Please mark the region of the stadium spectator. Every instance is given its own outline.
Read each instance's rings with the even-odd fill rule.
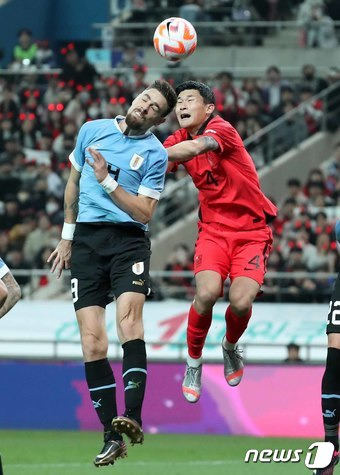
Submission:
[[[300,346],[295,343],[291,342],[293,343],[288,344],[286,348],[287,350],[287,357],[284,361],[284,363],[294,364],[299,363],[303,363],[304,361],[300,356]]]
[[[51,224],[47,214],[43,214],[39,217],[37,226],[28,236],[25,242],[23,249],[24,257],[26,262],[33,264],[37,258],[38,253],[40,253],[43,248],[50,245],[50,228]]]
[[[320,271],[327,272],[335,272],[336,255],[331,245],[330,235],[325,232],[321,232],[317,237],[315,246],[311,245],[303,247],[303,259],[305,263],[308,270],[312,272]]]
[[[323,116],[323,104],[322,100],[318,99],[312,100],[313,93],[311,88],[307,86],[300,88],[300,100],[302,103],[300,107],[300,111],[304,116],[308,130],[309,136],[319,130]]]
[[[327,172],[326,185],[328,191],[333,199],[336,199],[338,190],[339,192],[340,172],[340,142],[337,142],[334,148],[334,155],[331,161],[328,166]]]
[[[284,198],[281,202],[280,206],[281,208],[285,201],[291,198],[294,199],[297,206],[305,205],[307,201],[307,199],[304,193],[303,194],[303,190],[301,182],[298,178],[291,178],[286,182],[287,192]]]
[[[37,51],[38,50],[37,46],[33,41],[32,33],[28,28],[23,28],[17,32],[17,36],[18,40],[18,44],[14,46],[13,55],[13,61],[10,66],[11,68],[16,69],[28,66],[35,63],[36,59]]]
[[[290,84],[282,78],[280,69],[276,66],[270,66],[266,72],[266,78],[264,86],[261,89],[262,100],[265,108],[269,113],[276,107],[280,105],[282,88]]]
[[[306,0],[301,4],[298,16],[298,21],[302,27],[304,45],[310,48],[316,47],[321,48],[335,48],[338,43],[332,18],[325,14],[323,0]]]
[[[315,291],[317,287],[315,281],[307,277],[294,277],[289,280],[284,280],[282,284],[285,291],[285,300],[297,302],[310,301],[315,297]],[[307,268],[304,262],[302,247],[297,246],[293,246],[290,250],[287,263],[286,272],[307,272]]]
[[[97,73],[93,65],[92,65],[83,57],[81,57],[72,44],[69,45],[64,57],[65,61],[61,75],[61,79],[72,86],[75,90],[79,91],[83,90],[84,86],[87,90],[92,90],[94,82],[97,76]]]
[[[193,271],[193,260],[188,246],[184,244],[179,244],[174,247],[173,252],[169,255],[164,271]],[[175,288],[171,292],[171,296],[175,298],[188,298],[193,297],[193,277],[175,276],[177,277],[165,277],[164,281],[168,286]]]
[[[202,8],[198,1],[194,0],[184,0],[184,2],[179,9],[179,18],[183,18],[192,23],[205,20],[205,16],[203,12]]]
[[[231,124],[235,124],[239,118],[245,115],[245,99],[242,92],[233,84],[233,74],[227,71],[222,71],[216,77],[216,87],[212,88],[216,99],[216,108],[219,113],[224,119],[229,121]]]
[[[134,99],[138,94],[139,94],[146,88],[147,88],[149,84],[145,81],[145,77],[147,72],[147,68],[145,65],[137,64],[133,67],[134,80],[131,86],[132,91],[131,94]]]
[[[278,105],[272,108],[270,115],[272,118],[274,120],[285,114],[285,106],[288,104],[292,104],[296,107],[296,94],[294,88],[290,85],[283,85],[280,91],[280,101]]]
[[[302,74],[301,80],[298,83],[297,87],[299,91],[306,87],[311,88],[312,94],[315,95],[319,93],[327,87],[327,83],[325,79],[316,76],[316,69],[314,65],[310,64],[305,64],[302,68],[301,74]]]
[[[26,262],[24,258],[23,253],[20,249],[11,249],[6,255],[6,261],[11,270],[22,270],[29,269],[30,265]],[[30,276],[17,276],[16,279],[18,283],[22,289],[23,295],[25,296],[29,290],[30,282]]]

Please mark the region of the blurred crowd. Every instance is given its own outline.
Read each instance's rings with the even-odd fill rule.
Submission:
[[[273,249],[268,260],[267,266],[269,274],[266,278],[262,289],[264,293],[261,297],[261,301],[312,302],[328,302],[334,284],[335,278],[324,277],[322,273],[335,273],[339,268],[340,262],[338,248],[335,238],[334,225],[339,216],[340,204],[340,142],[335,145],[333,157],[324,163],[323,167],[310,170],[304,184],[297,178],[288,179],[286,186],[286,195],[278,205],[278,216],[271,225],[274,237]],[[188,248],[184,243],[175,246],[169,257],[164,271],[188,271],[193,269],[193,248]],[[193,294],[193,277],[185,276],[166,277],[166,282],[170,289],[171,296],[191,299]],[[315,278],[291,274],[298,272],[311,272],[316,274]],[[270,272],[274,273],[289,272],[288,279],[281,276],[270,276]]]
[[[115,15],[126,21],[159,21],[167,16],[180,16],[192,22],[205,21],[212,21],[231,20],[236,21],[267,20],[272,21],[293,19],[296,14],[301,12],[301,8],[305,10],[309,4],[316,4],[322,6],[332,18],[336,20],[340,19],[340,10],[337,0],[170,0],[163,0],[162,2],[151,0],[123,0],[116,3]]]
[[[63,218],[63,193],[69,170],[68,156],[74,147],[79,128],[85,121],[125,114],[132,100],[154,79],[148,76],[148,68],[141,60],[135,45],[126,45],[118,65],[126,70],[117,76],[99,74],[96,70],[71,42],[62,49],[61,73],[35,74],[32,70],[26,74],[16,74],[17,70],[35,64],[49,68],[56,66],[56,56],[46,43],[34,43],[32,33],[24,28],[18,35],[18,45],[14,48],[10,74],[0,76],[0,254],[13,269],[47,268],[46,257],[58,242]],[[283,77],[278,67],[273,66],[268,69],[264,78],[259,80],[253,78],[235,79],[229,71],[223,71],[213,77],[194,77],[209,83],[215,91],[217,112],[236,127],[243,140],[303,102],[294,130],[298,130],[302,139],[320,129],[324,112],[322,100],[308,100],[335,82],[340,80],[340,70],[332,68],[326,77],[319,77],[314,65],[304,65],[301,76],[294,81],[289,81]],[[33,282],[36,294],[50,295],[60,294],[60,290],[67,286],[63,280],[52,285],[50,279],[44,275]],[[333,165],[335,181],[327,174],[320,180],[327,187],[323,190],[325,206],[337,201],[337,165]],[[184,80],[192,77],[187,69],[175,68],[169,70],[164,77],[175,85]],[[178,125],[174,114],[155,132],[162,142]],[[291,133],[281,128],[281,136],[274,141],[279,144],[290,139]],[[26,276],[18,276],[18,282],[25,287],[32,281]],[[183,169],[174,176],[168,178],[168,184],[183,177]],[[313,199],[315,190],[307,187],[304,193],[309,200]],[[254,160],[259,168],[265,161],[254,154]],[[293,204],[282,204],[282,213]],[[310,223],[315,217],[306,210]],[[288,256],[283,250],[284,260]]]

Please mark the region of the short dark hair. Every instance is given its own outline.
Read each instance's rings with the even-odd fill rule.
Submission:
[[[163,80],[156,80],[146,89],[155,89],[159,91],[163,96],[166,99],[168,106],[167,110],[163,113],[163,117],[169,114],[174,108],[177,102],[177,97],[176,93],[174,89],[167,81]]]
[[[291,178],[287,181],[287,185],[288,187],[295,186],[300,187],[301,185],[301,181],[299,179],[295,178]]]
[[[221,71],[216,75],[216,79],[219,80],[226,78],[228,78],[231,82],[234,78],[234,77],[232,73],[228,71]]]
[[[267,74],[271,72],[274,72],[278,74],[281,74],[281,72],[279,68],[275,65],[272,65],[268,67],[266,72]]]
[[[177,97],[182,91],[187,90],[191,90],[189,89],[197,90],[202,97],[204,101],[205,104],[215,104],[215,97],[214,93],[211,88],[207,85],[203,83],[195,81],[185,81],[178,86],[176,87],[176,91]]]
[[[22,28],[17,32],[17,36],[18,38],[23,34],[25,34],[31,37],[32,37],[32,31],[30,29],[26,28]]]
[[[298,351],[300,348],[301,347],[297,344],[292,342],[288,344],[287,347],[288,350],[293,349],[294,349]]]

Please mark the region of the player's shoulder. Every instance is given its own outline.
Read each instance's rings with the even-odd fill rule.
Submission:
[[[234,130],[234,127],[227,121],[218,115],[216,115],[209,121],[205,128],[204,133],[209,133],[209,132],[213,133],[217,133],[217,131],[224,130]]]
[[[92,134],[90,135],[95,135],[96,133],[100,133],[101,131],[109,126],[114,130],[112,126],[112,119],[98,119],[94,120],[91,120],[84,123],[81,127],[79,133],[85,135]]]
[[[90,120],[86,122],[81,127],[87,130],[95,129],[100,128],[98,129],[104,128],[108,126],[112,126],[112,119],[97,119],[93,120]]]
[[[150,139],[147,141],[149,142],[147,146],[148,149],[151,157],[156,161],[160,159],[167,160],[167,153],[164,146],[158,138],[152,133],[146,138]]]
[[[164,145],[166,148],[176,144],[185,140],[187,140],[188,136],[188,135],[187,131],[183,128],[182,128],[175,131],[169,136],[167,138],[164,142]]]

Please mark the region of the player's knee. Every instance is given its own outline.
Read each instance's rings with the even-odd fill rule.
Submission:
[[[233,313],[241,317],[246,316],[249,312],[251,308],[252,304],[252,299],[247,296],[241,295],[237,296],[237,295],[232,299],[230,299],[230,303]]]
[[[210,309],[215,303],[217,300],[220,294],[220,289],[215,288],[207,286],[197,290],[195,297],[195,302],[206,310]]]
[[[87,333],[86,335],[82,335],[82,347],[84,356],[87,361],[93,361],[105,358],[107,355],[108,347],[108,343],[107,338],[99,337],[93,333]]]

